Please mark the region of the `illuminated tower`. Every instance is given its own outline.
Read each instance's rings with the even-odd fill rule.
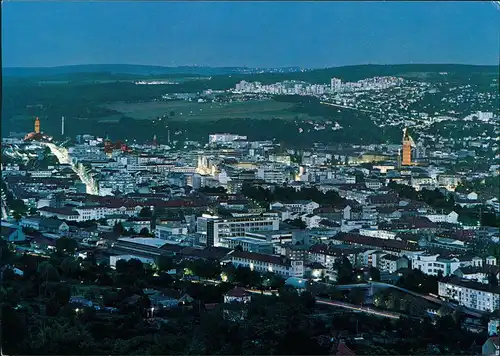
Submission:
[[[34,132],[38,134],[40,133],[40,122],[38,117],[36,117],[34,125]]]
[[[106,133],[106,137],[104,141],[104,151],[105,153],[109,153],[112,152],[112,141],[110,140],[108,135]]]
[[[153,146],[158,146],[157,136],[155,135],[154,134],[153,141]]]
[[[64,136],[65,130],[65,120],[63,116],[61,119],[61,136]]]
[[[408,133],[408,130],[405,128],[403,131],[402,153],[402,165],[404,166],[408,166],[412,164],[411,159],[411,154],[412,146],[414,146],[413,140]]]

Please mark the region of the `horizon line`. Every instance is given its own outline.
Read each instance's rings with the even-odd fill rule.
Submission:
[[[308,70],[316,70],[347,67],[358,66],[391,66],[414,65],[447,65],[470,66],[498,66],[498,63],[492,64],[451,63],[447,62],[420,62],[416,63],[409,62],[405,63],[387,63],[385,64],[373,63],[348,64],[319,67],[306,67],[291,65],[293,66],[256,66],[234,65],[217,66],[207,65],[177,65],[173,66],[153,64],[114,63],[97,63],[75,64],[67,64],[51,66],[2,66],[2,69],[51,69],[68,67],[89,66],[139,66],[148,67],[171,68],[231,68],[265,69],[277,69],[296,68]]]

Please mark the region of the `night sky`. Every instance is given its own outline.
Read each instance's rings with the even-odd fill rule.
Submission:
[[[216,2],[212,3],[202,2],[110,2],[12,2],[2,3],[2,55],[4,67],[30,66],[35,67],[80,64],[137,64],[175,66],[188,65],[270,67],[296,66],[309,68],[361,64],[432,63],[497,64],[499,56],[500,11],[490,2],[304,2]]]

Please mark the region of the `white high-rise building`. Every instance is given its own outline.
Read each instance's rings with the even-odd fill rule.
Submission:
[[[483,121],[487,122],[492,119],[494,115],[493,114],[492,112],[486,112],[478,111],[477,113],[478,119],[479,121]]]
[[[336,78],[332,78],[331,81],[331,90],[334,91],[341,89],[342,83],[341,79]]]
[[[418,159],[425,158],[426,156],[426,148],[421,140],[417,143],[416,150],[416,158]]]

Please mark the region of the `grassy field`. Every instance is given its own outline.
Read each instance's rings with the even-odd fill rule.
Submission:
[[[222,118],[243,119],[247,118],[252,119],[271,119],[275,118],[286,119],[293,119],[297,117],[300,119],[312,119],[306,114],[296,113],[289,111],[293,104],[284,102],[278,102],[271,100],[264,100],[260,101],[255,101],[224,103],[202,103],[183,101],[155,102],[137,103],[114,103],[106,105],[106,108],[117,111],[131,118],[143,120],[151,120],[164,115],[169,116],[169,120],[181,121],[190,120],[214,121]],[[175,112],[174,117],[169,113]]]

